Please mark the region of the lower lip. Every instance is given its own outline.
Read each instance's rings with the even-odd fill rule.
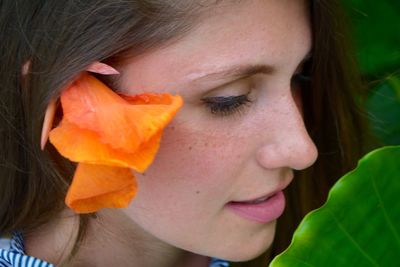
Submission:
[[[281,216],[285,208],[285,197],[282,191],[280,191],[272,196],[272,197],[260,203],[254,204],[243,202],[230,202],[226,205],[229,209],[238,215],[246,219],[262,223],[267,223],[276,219]]]

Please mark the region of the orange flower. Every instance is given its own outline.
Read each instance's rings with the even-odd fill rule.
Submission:
[[[93,212],[106,207],[126,207],[137,191],[137,185],[131,169],[142,172],[151,164],[157,152],[163,130],[172,119],[183,104],[182,97],[168,94],[151,94],[147,93],[133,96],[118,95],[94,77],[83,73],[74,83],[62,92],[61,101],[63,112],[63,118],[59,125],[50,132],[50,142],[56,147],[60,154],[72,161],[79,163],[66,197],[66,204],[78,213],[86,213]]]

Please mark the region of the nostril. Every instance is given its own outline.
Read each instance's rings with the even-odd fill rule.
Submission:
[[[280,144],[274,143],[275,144],[270,144],[262,146],[258,151],[256,156],[259,166],[260,164],[263,168],[270,169],[274,169],[286,167],[290,167],[290,160],[289,153],[287,153],[287,146],[286,148]]]
[[[273,169],[287,167],[296,170],[301,170],[309,167],[314,164],[318,156],[318,152],[316,146],[308,135],[301,138],[291,139],[293,140],[284,139],[278,142],[264,145],[258,149],[256,156],[258,164],[264,168],[269,169]]]
[[[272,150],[271,145],[264,145],[257,151],[256,158],[258,164],[267,169],[271,169],[271,168],[273,164],[271,164],[273,160],[272,154],[271,154],[270,150]]]
[[[318,151],[315,145],[311,139],[309,139],[304,145],[303,149],[297,153],[298,157],[298,159],[293,160],[297,166],[293,166],[293,169],[298,170],[306,169],[314,164],[318,157]]]

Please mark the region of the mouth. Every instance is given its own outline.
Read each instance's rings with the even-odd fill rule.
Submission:
[[[283,214],[285,207],[286,203],[285,196],[283,190],[290,184],[294,177],[292,170],[282,182],[274,191],[260,195],[258,197],[241,200],[233,200],[227,203],[225,206],[227,209],[243,219],[248,220],[259,223],[265,224],[277,219]]]
[[[254,204],[258,204],[266,201],[272,197],[279,192],[283,190],[281,189],[280,189],[268,194],[264,194],[263,196],[248,200],[232,201],[230,202],[233,203],[241,203]]]
[[[285,197],[282,190],[268,195],[251,200],[247,201],[232,201],[227,203],[226,207],[231,211],[237,215],[242,218],[260,223],[267,223],[277,219],[277,218],[281,216],[285,208]]]
[[[227,203],[225,207],[236,215],[243,219],[248,220],[259,223],[265,224],[275,220],[280,217],[283,213],[285,208],[286,202],[283,190],[290,184],[293,179],[293,173],[291,172],[289,177],[273,191],[268,193],[263,194],[258,197],[241,200],[234,200]]]

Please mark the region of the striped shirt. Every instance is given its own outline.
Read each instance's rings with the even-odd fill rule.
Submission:
[[[37,258],[31,256],[25,255],[25,251],[23,238],[21,233],[15,231],[11,239],[5,238],[0,238],[0,267],[56,267],[52,264],[44,261]],[[229,262],[222,260],[213,258],[210,263],[209,267],[229,267]]]
[[[14,232],[11,239],[0,239],[0,267],[54,267],[54,265],[31,256],[25,255],[24,250],[25,252],[24,244],[22,236],[19,232]]]

